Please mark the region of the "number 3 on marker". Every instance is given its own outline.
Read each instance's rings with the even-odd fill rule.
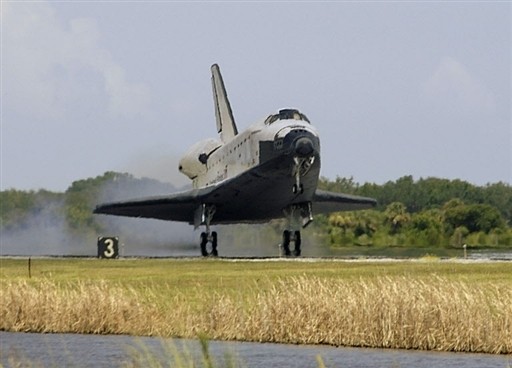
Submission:
[[[114,240],[111,238],[109,238],[105,240],[105,248],[106,248],[103,254],[105,258],[109,258],[113,257],[115,253],[114,246]]]
[[[117,237],[98,237],[98,258],[117,258],[119,253],[118,242],[119,241]]]

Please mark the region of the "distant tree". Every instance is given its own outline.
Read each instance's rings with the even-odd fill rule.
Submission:
[[[424,246],[440,245],[446,242],[444,220],[443,212],[440,210],[433,209],[413,214],[411,220],[411,229],[410,234],[411,244],[414,244]]]
[[[419,231],[424,231],[429,229],[433,229],[433,228],[442,232],[444,219],[443,213],[439,210],[428,210],[413,215],[411,220],[411,224],[413,228]]]
[[[106,201],[116,201],[154,195],[165,195],[177,190],[171,184],[163,183],[153,179],[145,178],[136,178],[132,175],[127,173],[105,172],[102,176],[75,181],[67,190],[65,194],[66,216],[69,227],[78,231],[90,231],[101,232],[101,219],[93,214],[94,206]]]
[[[476,244],[489,245],[511,245],[512,231],[510,227],[512,212],[512,189],[509,184],[502,183],[490,184],[484,187],[479,187],[464,181],[433,178],[421,178],[415,182],[412,176],[405,176],[394,181],[390,181],[382,185],[367,183],[360,185],[351,179],[337,178],[334,182],[324,178],[321,181],[321,188],[329,190],[338,191],[376,198],[378,202],[377,209],[382,216],[375,229],[368,232],[367,220],[361,212],[348,212],[333,214],[328,217],[329,221],[322,225],[329,230],[332,243],[337,245],[362,243],[358,237],[365,236],[365,243],[384,245],[425,245],[458,244],[462,241],[472,241]]]
[[[468,234],[469,234],[469,230],[466,227],[462,226],[458,226],[454,231],[450,239],[450,244],[453,246],[458,247],[462,247],[465,243],[465,239]]]
[[[406,207],[403,203],[399,202],[393,202],[386,207],[385,214],[387,224],[390,225],[391,233],[396,233],[407,224],[408,224],[411,219],[410,215],[407,211]]]
[[[354,220],[352,216],[353,212],[341,212],[337,213],[334,213],[329,216],[329,224],[331,227],[335,227],[339,228],[343,231],[344,235],[347,231],[347,230],[353,228],[354,224]]]
[[[33,191],[28,192],[12,189],[0,192],[0,218],[2,227],[7,226],[20,221],[33,207],[36,201],[36,193]]]
[[[501,182],[493,184],[489,184],[483,188],[483,198],[482,203],[488,204],[498,209],[501,213],[510,227],[512,224],[512,187],[508,184]]]
[[[330,181],[324,177],[319,178],[318,188],[321,189],[341,193],[353,194],[357,191],[358,185],[354,180],[353,177],[347,178],[337,176],[334,181]]]
[[[444,215],[446,223],[453,229],[460,227],[464,227],[470,232],[480,232],[489,233],[492,229],[504,227],[505,223],[499,211],[495,208],[486,204],[475,204],[467,205],[460,203],[458,204],[452,200],[445,207]]]
[[[66,217],[69,227],[77,231],[87,231],[91,230],[99,231],[100,227],[93,213],[94,207],[99,202],[99,198],[102,196],[103,188],[109,183],[124,179],[134,180],[133,176],[129,174],[110,172],[105,172],[103,175],[92,178],[74,181],[65,193],[65,205]]]
[[[23,191],[12,189],[0,192],[0,221],[2,229],[23,228],[28,220],[53,204],[53,210],[58,210],[63,199],[63,194],[52,192],[46,190],[32,191]]]

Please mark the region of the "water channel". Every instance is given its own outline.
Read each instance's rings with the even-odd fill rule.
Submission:
[[[339,348],[327,346],[312,346],[211,341],[209,345],[211,354],[215,361],[221,363],[215,367],[221,367],[226,354],[234,358],[240,366],[249,368],[278,367],[318,367],[317,356],[320,356],[327,367],[408,367],[426,367],[508,368],[512,366],[512,355],[498,355],[375,349],[349,348]],[[199,361],[201,349],[198,341],[177,339],[171,340],[163,340],[159,338],[104,335],[47,334],[0,332],[0,366],[7,367],[27,366],[24,362],[29,362],[28,366],[59,367],[118,367],[134,361],[134,351],[148,351],[162,362],[162,366],[169,366],[168,362],[170,358],[169,346],[173,346],[180,351],[187,351]]]

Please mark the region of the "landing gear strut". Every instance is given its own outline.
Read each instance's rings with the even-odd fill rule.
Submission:
[[[315,160],[315,156],[311,156],[306,158],[296,156],[294,159],[294,164],[292,174],[295,179],[295,183],[292,188],[293,194],[301,194],[305,191],[303,185],[301,182],[301,176],[304,176],[309,170],[313,164]]]

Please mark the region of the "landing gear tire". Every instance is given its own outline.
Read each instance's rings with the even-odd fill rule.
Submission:
[[[283,233],[283,243],[282,241],[283,255],[286,256],[290,256],[291,254],[290,247],[289,249],[290,241],[290,231],[285,230]]]
[[[207,248],[208,238],[207,234],[204,232],[202,232],[200,237],[200,241],[201,253],[203,257],[204,257],[208,256],[208,252]]]
[[[282,251],[283,255],[287,257],[291,256],[292,255],[292,251],[290,249],[290,244],[293,240],[294,246],[293,255],[297,257],[301,256],[301,236],[300,231],[296,231],[292,233],[291,231],[286,230],[283,232]]]
[[[301,254],[301,236],[300,231],[296,231],[295,234],[295,243],[294,256],[299,257]]]
[[[201,255],[204,257],[211,256],[216,257],[218,256],[217,245],[217,234],[216,232],[212,232],[210,240],[209,237],[207,233],[203,232],[201,234],[200,241]],[[208,243],[212,244],[211,245],[211,251],[209,251],[208,247]]]
[[[219,256],[218,255],[217,246],[217,234],[216,232],[212,232],[212,248],[211,255],[215,257]]]

